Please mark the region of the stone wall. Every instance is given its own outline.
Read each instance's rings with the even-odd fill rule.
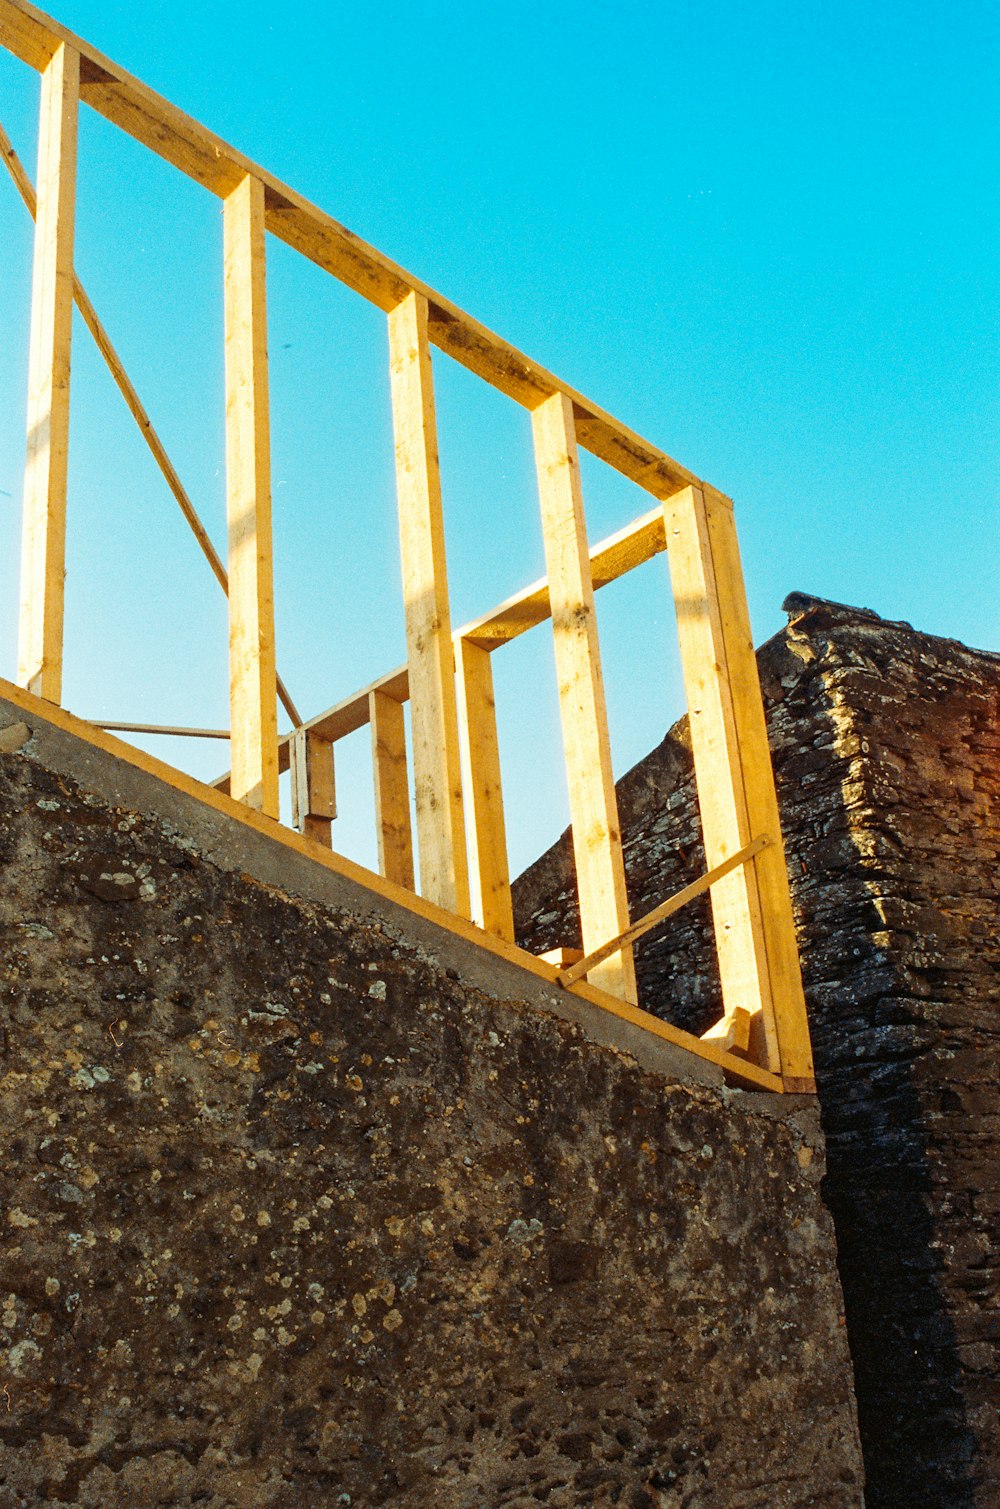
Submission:
[[[482,956],[357,888],[339,905],[310,893],[330,872],[257,835],[248,849],[233,818],[214,839],[173,791],[0,700],[0,1059],[4,1153],[0,1169],[0,1507],[47,1503],[107,1509],[168,1505],[215,1509],[331,1505],[474,1509],[623,1505],[631,1509],[754,1509],[862,1504],[861,1467],[830,1221],[818,1195],[824,1155],[814,1100],[748,1094],[636,1063],[530,999],[531,976]]]
[[[995,1506],[1000,1500],[1000,1260],[996,1225],[1000,1209],[1000,932],[997,915],[1000,892],[1000,657],[922,634],[867,612],[796,595],[786,602],[791,624],[759,653],[816,1058],[829,1167],[824,1190],[836,1227],[871,1506]],[[632,913],[639,916],[703,868],[687,731],[681,723],[618,786]],[[700,1033],[721,1011],[707,904],[694,905],[640,945],[637,962],[642,1005]],[[565,836],[515,887],[519,937],[533,950],[579,943],[575,901]]]

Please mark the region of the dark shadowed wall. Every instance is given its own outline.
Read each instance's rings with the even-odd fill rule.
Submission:
[[[871,1506],[881,1509],[994,1508],[1000,1501],[1000,1082],[1000,657],[884,621],[871,613],[796,595],[787,601],[791,624],[759,652],[813,1037],[828,1157],[824,1195],[835,1220]],[[618,783],[633,916],[642,914],[704,867],[685,723]],[[644,1007],[700,1033],[721,1011],[711,951],[708,904],[690,907],[639,946],[638,970]],[[515,887],[519,937],[534,950],[578,941],[576,911],[565,837]]]

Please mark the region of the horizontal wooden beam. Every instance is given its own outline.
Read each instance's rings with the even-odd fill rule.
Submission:
[[[249,173],[265,186],[266,229],[387,313],[413,291],[423,296],[429,304],[428,334],[431,343],[529,410],[560,390],[572,401],[578,443],[661,500],[697,479],[692,473],[386,257],[44,13],[22,0],[0,0],[0,44],[38,71],[45,68],[61,42],[68,42],[81,56],[81,99],[104,117],[197,182],[224,200]]]
[[[370,695],[378,693],[402,703],[408,700],[408,670],[404,665],[380,677],[357,692],[301,725],[333,743],[368,725],[370,721]],[[282,774],[290,769],[290,750],[292,734],[284,734],[278,740],[278,771]],[[211,782],[215,789],[229,793],[229,771]]]
[[[594,590],[607,585],[666,549],[663,510],[657,507],[592,547],[590,554]],[[482,616],[454,631],[453,641],[463,639],[490,651],[546,621],[551,615],[547,579],[540,579]],[[334,743],[369,723],[369,696],[377,692],[402,703],[409,699],[407,667],[397,667],[303,724]],[[289,768],[289,734],[279,740],[279,768],[282,773]],[[213,782],[217,789],[228,790],[228,772]]]
[[[147,735],[187,737],[221,740],[228,740],[230,736],[229,730],[221,730],[179,726],[149,725],[136,723],[95,721],[95,726],[109,732],[135,733]]]
[[[399,667],[374,681],[356,693],[305,723],[305,727],[334,742],[367,725],[370,720],[370,695],[377,693],[403,704],[409,697],[407,667]],[[279,759],[284,760],[282,749],[287,747],[287,737],[280,742]],[[288,766],[282,762],[280,767],[283,771]]]
[[[595,590],[612,582],[665,550],[666,543],[662,509],[658,508],[643,515],[615,534],[595,545],[590,552],[592,582]],[[464,626],[459,632],[461,637],[485,649],[491,650],[546,621],[551,615],[548,581],[544,578],[528,586],[481,617]]]

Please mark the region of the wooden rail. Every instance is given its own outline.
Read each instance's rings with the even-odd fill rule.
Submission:
[[[547,579],[541,579],[501,603],[490,612],[475,619],[454,632],[453,643],[466,642],[490,652],[549,620],[551,611]],[[590,550],[591,579],[595,590],[607,585],[667,549],[662,507],[647,513]],[[375,693],[396,703],[405,703],[410,697],[407,665],[396,667],[363,688],[306,721],[305,726],[333,743],[367,725],[370,720],[370,699]],[[279,768],[282,773],[289,768],[289,734],[279,739]],[[229,791],[228,772],[214,783],[220,790]]]
[[[96,727],[109,732],[130,732],[144,735],[178,737],[202,739],[230,740],[230,730],[219,730],[191,727],[93,720]]]
[[[721,494],[394,263],[24,0],[0,0],[0,43],[43,75],[37,196],[0,127],[0,151],[36,223],[29,380],[29,425],[23,533],[19,682],[55,704],[61,696],[71,315],[74,298],[229,603],[230,730],[118,724],[120,730],[230,739],[232,769],[216,783],[264,820],[279,819],[279,774],[291,770],[293,822],[318,854],[330,848],[336,807],[333,745],[370,724],[381,882],[412,894],[417,878],[429,905],[478,924],[479,937],[516,958],[491,654],[527,630],[552,622],[584,957],[543,966],[568,989],[588,992],[638,1020],[632,944],[649,928],[706,889],[711,895],[725,1016],[701,1043],[681,1036],[743,1083],[791,1090],[812,1087],[812,1067],[778,814],[731,503]],[[266,300],[266,235],[274,235],[386,312],[408,662],[324,712],[303,721],[277,675],[274,624]],[[220,560],[73,268],[78,103],[86,104],[220,198],[223,210],[228,563]],[[669,555],[708,872],[635,923],[629,915],[595,608],[595,591],[666,549]],[[431,347],[453,358],[531,413],[547,577],[454,632],[451,626]],[[623,531],[590,548],[577,448],[584,447],[648,491],[658,505]],[[279,737],[276,716],[279,697],[293,721],[292,732]],[[411,826],[411,762],[416,848]]]

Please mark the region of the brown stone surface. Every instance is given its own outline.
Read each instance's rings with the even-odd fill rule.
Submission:
[[[1,1059],[3,1151],[0,1180],[0,1507],[62,1502],[97,1509],[143,1506],[555,1506],[855,1506],[861,1503],[860,1465],[829,1220],[818,1198],[823,1154],[814,1101],[752,1095],[658,1076],[541,1010],[473,988],[398,932],[340,909],[315,906],[213,866],[172,825],[107,804],[41,764],[32,738],[0,756]]]
[[[836,1223],[871,1507],[996,1506],[1000,1501],[1000,1256],[996,1225],[1000,1207],[1000,935],[997,924],[1000,865],[1000,658],[856,610],[795,595],[787,604],[793,622],[759,652],[817,1064],[830,1171],[823,1189]],[[618,784],[633,915],[647,910],[703,868],[689,749],[683,723]],[[720,1012],[707,903],[699,903],[641,943],[636,963],[645,1007],[700,1033]],[[535,950],[577,941],[566,839],[518,881],[515,892],[519,937]]]

